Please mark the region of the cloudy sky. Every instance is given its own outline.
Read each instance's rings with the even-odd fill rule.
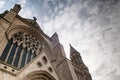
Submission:
[[[57,32],[59,36],[60,41],[63,45],[65,49],[67,57],[69,58],[69,45],[70,43],[80,52],[83,59],[83,60],[88,67],[92,76],[93,80],[120,80],[120,29],[120,0],[0,0],[0,13],[1,13],[7,9],[8,10],[14,6],[14,4],[18,3],[22,5],[22,9],[19,14],[23,17],[32,19],[33,16],[37,17],[37,21],[41,27],[44,32],[50,36],[55,32]]]

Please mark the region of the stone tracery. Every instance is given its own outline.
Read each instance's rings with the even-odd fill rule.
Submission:
[[[16,41],[18,45],[22,44],[24,49],[26,47],[27,47],[29,52],[30,50],[30,48],[33,54],[34,52],[37,56],[39,53],[40,52],[43,50],[44,46],[44,44],[42,43],[32,35],[28,33],[24,32],[19,32],[17,33],[16,33],[12,35],[13,40],[14,44]]]
[[[10,39],[9,39],[3,52],[1,56],[0,55],[0,60],[2,60],[5,64],[6,62],[9,66],[19,69],[23,68],[26,64],[27,64],[39,54],[40,54],[40,53],[44,48],[43,41],[40,41],[32,35],[26,32],[18,32],[14,34],[13,34]]]

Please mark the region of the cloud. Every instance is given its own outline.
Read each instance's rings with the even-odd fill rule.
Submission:
[[[32,18],[35,14],[33,16],[33,13],[31,9],[29,8],[24,8],[23,11],[22,9],[20,13],[19,13],[22,17],[27,18]]]
[[[52,32],[56,31],[59,35],[60,40],[62,44],[63,44],[65,48],[67,53],[67,57],[69,57],[69,48],[68,44],[71,43],[80,51],[84,61],[89,68],[91,73],[92,73],[93,79],[94,80],[115,80],[118,76],[120,69],[119,70],[120,65],[118,62],[120,59],[116,56],[120,56],[119,49],[120,43],[119,45],[120,37],[119,39],[120,34],[119,30],[120,25],[119,23],[120,19],[119,14],[120,8],[119,10],[120,3],[119,3],[112,0],[110,1],[87,1],[83,2],[81,6],[79,2],[77,3],[71,4],[71,6],[66,6],[62,11],[62,15],[56,15],[54,19],[49,22],[44,22],[45,30],[49,35]],[[52,31],[47,31],[47,27],[51,27],[52,29]]]
[[[69,45],[70,43],[80,52],[83,59],[83,60],[90,70],[90,72],[92,75],[93,80],[119,80],[120,78],[120,62],[119,64],[120,58],[120,48],[119,50],[120,44],[120,21],[120,10],[119,5],[120,7],[120,1],[118,0],[64,0],[38,0],[34,1],[30,0],[21,0],[17,3],[20,3],[23,7],[20,13],[20,15],[24,17],[31,18],[34,16],[36,16],[38,20],[37,20],[40,25],[41,23],[43,31],[50,36],[55,32],[57,32],[59,36],[60,40],[60,41],[64,46],[68,59],[69,57]]]
[[[6,1],[2,0],[0,2],[0,9],[2,9],[4,7],[5,3],[5,2]]]
[[[22,7],[25,7],[27,2],[27,0],[20,0],[16,3],[21,4]]]

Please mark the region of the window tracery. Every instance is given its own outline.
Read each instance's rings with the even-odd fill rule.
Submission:
[[[39,54],[40,54],[40,53],[44,48],[44,46],[42,42],[41,42],[36,38],[32,35],[28,33],[24,32],[19,32],[17,33],[16,33],[12,35],[10,40],[8,40],[8,43],[7,43],[5,48],[1,56],[0,55],[0,60],[8,64],[21,69],[22,68],[27,64],[34,58]]]
[[[27,47],[29,52],[31,48],[32,52],[32,53],[36,53],[36,56],[41,50],[42,49],[45,47],[43,45],[45,44],[42,43],[32,35],[29,34],[24,32],[17,32],[19,33],[15,34],[12,36],[14,44],[16,41],[18,45],[22,44],[24,48]]]

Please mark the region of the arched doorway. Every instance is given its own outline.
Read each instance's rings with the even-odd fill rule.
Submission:
[[[41,71],[36,71],[32,72],[26,76],[23,80],[55,80],[55,78],[47,72],[45,71],[43,71],[39,70]]]

